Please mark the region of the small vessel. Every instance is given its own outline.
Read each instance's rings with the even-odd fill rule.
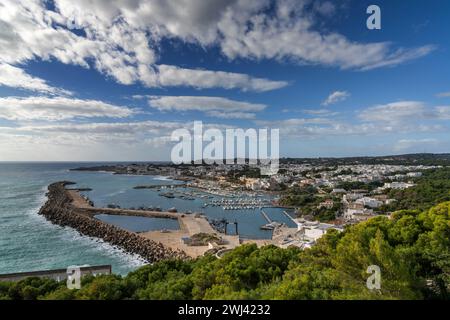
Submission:
[[[266,224],[260,227],[261,230],[273,230],[277,227],[281,225],[280,223],[273,221],[273,222]]]
[[[160,195],[165,197],[168,198],[175,198],[174,194],[171,192],[167,192],[165,193],[161,193]]]

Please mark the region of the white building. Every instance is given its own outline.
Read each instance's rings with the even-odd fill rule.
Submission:
[[[381,190],[389,189],[393,189],[400,190],[406,189],[414,186],[414,184],[413,183],[397,182],[392,182],[390,183],[385,183],[383,187],[380,187]]]
[[[349,202],[354,201],[358,199],[363,198],[365,195],[361,193],[348,193],[343,196],[343,201],[345,202]]]
[[[345,194],[347,191],[345,189],[341,189],[338,188],[334,189],[333,189],[331,193],[334,194],[338,194],[340,193]]]
[[[344,211],[344,219],[348,221],[363,221],[368,219],[369,218],[374,216],[373,210],[371,209],[365,209],[349,208]]]
[[[321,223],[316,221],[307,221],[302,219],[297,221],[297,225],[298,229],[303,236],[303,239],[307,241],[312,241],[314,242],[321,238],[328,230],[333,229],[340,231],[343,231],[343,228],[336,226],[332,224]]]
[[[354,202],[363,204],[365,207],[376,208],[381,207],[379,206],[383,205],[383,202],[373,198],[368,197],[365,197],[358,199]]]
[[[406,176],[414,178],[419,177],[423,176],[422,175],[422,173],[420,172],[410,172],[406,174],[408,175]]]

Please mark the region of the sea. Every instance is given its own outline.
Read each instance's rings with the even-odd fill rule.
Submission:
[[[178,186],[181,182],[158,176],[117,175],[107,172],[74,171],[69,169],[101,165],[106,163],[38,163],[0,162],[0,274],[67,268],[68,266],[111,265],[114,273],[124,275],[147,263],[138,256],[126,253],[119,248],[114,247],[100,239],[84,236],[71,228],[54,225],[38,214],[39,209],[45,203],[48,184],[58,181],[67,180],[76,183],[75,187],[93,189],[82,193],[93,201],[95,206],[104,207],[113,204],[123,208],[158,207],[164,210],[175,207],[180,212],[201,212],[213,219],[225,219],[231,222],[238,222],[240,237],[252,239],[266,239],[271,237],[271,231],[259,229],[267,222],[259,210],[234,210],[226,211],[219,207],[204,206],[210,199],[211,195],[195,191],[198,197],[170,198],[164,197],[161,189],[134,189],[141,185],[175,185],[171,191],[186,193],[193,191],[183,186]],[[127,221],[120,217],[106,217],[99,215],[98,218],[133,231],[140,231],[178,228],[170,218],[165,222],[160,219],[141,221],[131,218]],[[263,208],[272,221],[278,221],[293,226],[293,222],[288,218],[281,208]],[[222,198],[215,195],[214,199]]]

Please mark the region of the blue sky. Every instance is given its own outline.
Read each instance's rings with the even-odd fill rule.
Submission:
[[[168,160],[171,148],[170,135],[176,128],[192,128],[192,122],[201,120],[209,127],[280,128],[281,156],[300,157],[376,155],[418,152],[449,152],[450,95],[449,22],[450,3],[444,0],[422,1],[366,1],[348,0],[338,1],[280,0],[274,1],[212,0],[207,3],[200,0],[160,0],[76,1],[24,1],[0,0],[0,160]],[[381,8],[382,30],[368,30],[366,8],[374,3]]]

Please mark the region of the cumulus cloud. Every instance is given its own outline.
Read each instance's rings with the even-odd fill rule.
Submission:
[[[315,64],[338,67],[344,69],[368,70],[381,67],[392,66],[421,57],[428,54],[435,49],[433,45],[427,45],[416,48],[392,48],[392,44],[386,42],[372,43],[359,43],[348,39],[344,36],[335,32],[321,32],[318,28],[318,22],[314,15],[309,14],[307,5],[310,1],[302,1],[282,0],[275,3],[275,14],[270,14],[266,11],[272,6],[272,1],[263,1],[249,6],[248,1],[239,1],[234,5],[226,10],[219,24],[219,29],[223,35],[221,46],[225,55],[231,58],[239,57],[259,59],[292,59],[300,63]],[[324,12],[333,11],[325,8]]]
[[[245,74],[217,71],[194,69],[189,69],[166,65],[162,65],[158,66],[159,72],[157,75],[156,83],[161,86],[179,86],[184,85],[201,88],[208,88],[221,87],[227,89],[241,89],[244,91],[268,91],[278,89],[287,86],[289,82],[283,81],[272,81],[267,79],[251,77]],[[150,84],[153,79],[150,78]]]
[[[356,118],[352,121],[334,118],[328,116],[327,109],[319,110],[310,110],[312,115],[317,116],[312,118],[293,118],[281,120],[265,121],[254,121],[257,125],[280,129],[281,134],[288,137],[317,138],[352,135],[354,136],[387,134],[414,133],[446,132],[450,131],[450,127],[447,122],[450,118],[450,106],[440,106],[428,107],[424,102],[416,101],[399,101],[365,108],[358,112]]]
[[[47,84],[45,80],[32,76],[26,73],[23,69],[4,63],[0,63],[0,86],[5,86],[33,91],[46,94],[69,95],[73,94],[70,91],[59,88],[53,87]]]
[[[146,120],[142,121],[106,122],[78,123],[71,122],[50,124],[35,124],[10,127],[0,127],[0,133],[22,133],[70,134],[75,134],[95,136],[105,138],[114,136],[117,137],[119,136],[131,138],[136,137],[136,142],[140,141],[138,137],[170,137],[173,131],[182,128],[192,130],[194,122],[178,121],[164,121]],[[221,130],[228,128],[233,128],[233,126],[229,126],[213,123],[204,123],[204,129],[213,128]]]
[[[310,1],[279,0],[275,1],[265,0],[254,2],[243,0],[174,0],[169,2],[164,0],[135,0],[97,1],[83,0],[77,1],[55,0],[51,9],[47,2],[36,0],[19,1],[1,0],[0,21],[0,62],[16,65],[35,59],[55,59],[63,63],[77,65],[87,68],[93,67],[124,85],[140,82],[149,87],[178,86],[192,86],[198,88],[222,87],[229,89],[240,88],[244,90],[267,91],[287,86],[287,82],[252,77],[244,74],[183,68],[160,64],[160,48],[161,39],[177,39],[207,48],[217,46],[227,58],[264,59],[289,59],[302,64],[317,64],[348,69],[364,70],[395,65],[429,54],[434,48],[430,45],[414,48],[393,47],[392,43],[361,43],[350,40],[338,33],[320,31],[319,21],[335,13],[336,7],[329,1],[317,1],[311,9]]]
[[[71,122],[65,122],[45,124],[33,124],[4,127],[0,126],[0,159],[13,161],[18,159],[37,160],[68,160],[73,161],[84,160],[118,160],[130,161],[167,160],[170,154],[170,146],[174,144],[171,140],[171,135],[174,130],[181,128],[193,131],[193,123],[184,121],[157,121],[147,120],[143,121],[77,123]],[[214,128],[224,130],[229,126],[211,123],[204,123],[204,129]]]
[[[417,101],[400,101],[371,107],[364,110],[358,115],[361,120],[371,122],[382,122],[395,123],[407,121],[411,122],[419,120],[437,118],[436,110],[427,108],[424,102]],[[442,109],[442,114],[445,115],[445,109]]]
[[[360,113],[359,118],[365,121],[376,121],[393,122],[397,122],[400,120],[409,119],[407,118],[414,119],[423,118],[426,111],[425,104],[421,102],[415,101],[400,101],[398,102],[390,103],[382,105],[378,105],[367,109]]]
[[[341,136],[365,136],[385,134],[412,133],[423,133],[448,131],[449,128],[439,124],[428,124],[430,125],[412,123],[399,126],[389,123],[372,122],[370,123],[351,123],[343,121],[334,121],[329,118],[296,118],[276,121],[256,121],[257,124],[264,127],[280,129],[280,136],[288,138],[303,138],[307,139],[314,138],[318,139],[321,138]]]
[[[76,123],[70,122],[41,125],[37,124],[9,127],[0,127],[0,146],[2,151],[0,159],[7,160],[25,159],[30,160],[69,160],[73,161],[80,160],[108,160],[163,160],[169,154],[166,150],[156,149],[163,146],[164,141],[170,142],[170,132],[186,124],[174,122],[140,121],[138,122],[84,123]]]
[[[134,111],[128,108],[109,104],[101,101],[93,100],[85,100],[62,97],[9,97],[5,98],[0,98],[0,119],[19,121],[37,120],[52,121],[80,118],[108,117],[113,118],[124,118],[132,115]]]
[[[185,16],[185,7],[180,3],[169,4],[165,1],[81,1],[77,2],[60,0],[55,1],[55,11],[49,10],[40,0],[31,0],[19,2],[8,0],[2,0],[3,7],[0,13],[0,62],[13,64],[22,63],[39,58],[45,60],[55,59],[67,64],[73,64],[88,68],[92,67],[126,85],[140,82],[149,87],[186,86],[201,88],[223,87],[229,89],[239,88],[244,90],[267,91],[287,86],[287,82],[256,78],[244,74],[183,68],[157,64],[159,41],[164,37],[187,37],[193,41],[192,37],[181,31],[190,30],[183,25],[192,20],[191,27],[198,31],[199,39],[207,41],[212,36],[201,35],[202,24],[194,18],[199,14],[208,12],[218,2],[213,0],[211,5],[201,1],[192,6],[192,14],[183,20],[180,16]],[[180,21],[175,25],[173,20],[160,20],[165,16],[164,11]],[[215,19],[219,13],[213,10],[210,19]],[[75,34],[74,30],[82,31]]]
[[[332,93],[331,93],[327,98],[322,104],[322,105],[326,106],[340,102],[345,101],[350,95],[351,94],[346,91],[336,91]]]
[[[251,119],[255,117],[255,112],[263,111],[266,107],[266,105],[237,101],[220,97],[196,96],[153,96],[149,98],[149,105],[161,111],[198,111],[207,113],[207,116],[228,119]]]

